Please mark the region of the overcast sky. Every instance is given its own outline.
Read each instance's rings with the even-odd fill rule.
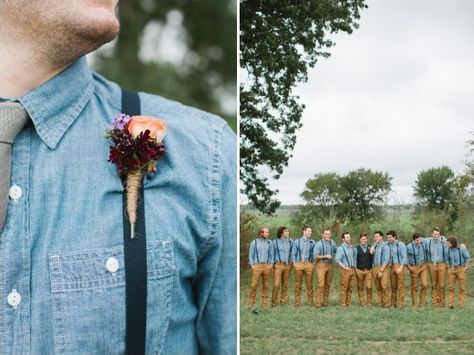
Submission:
[[[298,87],[296,91],[306,106],[293,157],[281,178],[272,185],[280,190],[278,197],[284,204],[297,204],[303,202],[299,196],[307,180],[317,172],[336,172],[342,174],[362,167],[389,173],[393,177],[390,203],[412,203],[412,187],[420,170],[447,165],[457,172],[463,171],[467,150],[465,144],[474,128],[474,1],[441,1],[376,0],[368,2],[369,8],[362,12],[359,29],[351,35],[339,34],[329,59],[322,59],[310,73],[308,82]]]

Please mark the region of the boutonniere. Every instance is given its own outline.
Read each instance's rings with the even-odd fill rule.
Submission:
[[[135,238],[135,226],[137,219],[137,210],[139,193],[144,175],[157,173],[157,161],[161,158],[165,151],[164,145],[162,141],[166,132],[166,123],[162,120],[146,116],[130,116],[123,114],[117,114],[111,127],[106,132],[106,138],[113,140],[110,148],[108,161],[116,164],[120,178],[125,181],[126,199],[126,209],[131,227],[131,238]]]

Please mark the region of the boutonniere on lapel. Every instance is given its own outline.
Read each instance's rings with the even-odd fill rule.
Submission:
[[[112,140],[112,144],[110,148],[108,161],[116,164],[120,178],[125,182],[126,196],[126,209],[131,227],[131,238],[135,238],[135,226],[137,219],[137,213],[138,199],[143,177],[148,174],[155,174],[157,171],[157,162],[163,155],[166,150],[162,141],[166,132],[166,124],[163,120],[157,119],[147,116],[130,116],[123,114],[117,114],[111,127],[106,132],[106,138]]]

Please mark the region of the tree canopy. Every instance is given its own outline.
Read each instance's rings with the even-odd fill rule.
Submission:
[[[429,209],[438,209],[442,210],[448,208],[450,203],[454,200],[456,190],[455,187],[456,182],[454,172],[446,166],[435,168],[431,168],[426,170],[422,170],[418,175],[414,187],[414,195],[417,199],[419,204],[420,205]]]
[[[380,216],[381,212],[381,207],[385,201],[387,195],[391,190],[391,177],[386,173],[378,172],[363,168],[349,172],[346,176],[341,176],[335,173],[324,173],[316,174],[306,182],[305,189],[300,195],[306,203],[301,206],[295,214],[295,220],[299,223],[315,224],[322,221],[325,225],[337,221],[350,221],[354,222],[365,221],[370,221]]]
[[[296,141],[296,136],[301,124],[301,118],[304,107],[299,101],[299,97],[292,92],[296,84],[307,80],[307,70],[316,64],[319,58],[329,57],[328,49],[334,45],[332,35],[340,31],[350,33],[358,26],[356,21],[360,18],[360,11],[366,7],[363,0],[347,0],[343,1],[325,0],[305,0],[301,1],[279,0],[240,0],[240,65],[243,70],[243,80],[240,86],[240,157],[242,192],[246,194],[251,204],[261,211],[268,214],[273,213],[280,203],[275,197],[276,191],[271,189],[268,178],[262,172],[270,172],[273,179],[278,179],[287,165]]]

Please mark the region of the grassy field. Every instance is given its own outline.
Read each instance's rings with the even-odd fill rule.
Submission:
[[[245,270],[241,275],[240,350],[242,354],[447,354],[472,354],[474,347],[474,310],[473,293],[469,290],[474,288],[472,270],[469,271],[468,292],[464,309],[435,309],[430,306],[430,290],[427,298],[428,304],[426,310],[412,310],[409,287],[405,293],[405,307],[401,309],[384,309],[376,306],[368,307],[359,307],[356,288],[354,283],[353,306],[347,309],[338,306],[338,285],[337,270],[331,289],[329,307],[319,309],[305,304],[306,298],[304,281],[302,292],[302,306],[294,308],[294,270],[291,275],[289,290],[289,302],[284,306],[262,308],[259,306],[261,298],[261,287],[257,294],[257,306],[251,309],[246,306],[251,280],[251,270]],[[405,282],[408,287],[410,276],[406,271]],[[313,285],[317,286],[315,275]]]
[[[408,271],[405,271],[405,307],[401,309],[383,309],[376,306],[366,307],[359,307],[356,287],[354,282],[353,305],[350,309],[344,309],[338,305],[338,290],[339,282],[336,268],[330,294],[330,307],[319,309],[305,304],[306,296],[304,281],[302,289],[302,307],[294,308],[294,269],[291,274],[289,289],[289,303],[285,306],[247,309],[246,305],[251,281],[251,271],[247,265],[248,246],[251,240],[255,238],[258,226],[269,226],[271,233],[271,238],[279,225],[289,226],[292,239],[299,237],[299,226],[291,225],[292,208],[278,210],[276,216],[268,217],[259,215],[241,236],[241,277],[240,346],[241,354],[447,354],[474,354],[474,268],[468,271],[466,304],[464,309],[433,309],[430,304],[430,288],[427,293],[427,308],[423,310],[412,310],[409,286],[410,278]],[[390,210],[382,221],[372,224],[363,230],[373,231],[379,229],[383,231],[394,228],[406,241],[414,230],[420,231],[412,220],[409,210]],[[467,245],[472,257],[474,250],[474,236],[469,232],[473,230],[471,221],[466,227],[467,233],[457,233]],[[361,230],[359,226],[347,226],[350,233],[355,237]],[[318,226],[314,226],[313,239],[319,240]],[[261,299],[261,287],[257,294],[257,306]],[[338,235],[333,237],[338,245],[340,240]],[[314,275],[313,288],[318,283]]]

